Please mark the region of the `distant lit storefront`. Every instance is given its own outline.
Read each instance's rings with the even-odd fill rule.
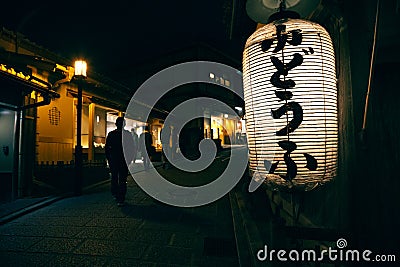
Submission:
[[[204,112],[204,137],[212,139],[221,139],[221,145],[228,145],[241,144],[241,136],[245,133],[244,124],[242,120],[238,120],[238,118],[229,114],[219,112],[216,110],[208,110]],[[221,86],[228,87],[239,86],[232,83],[230,78],[225,74],[221,73],[217,73],[209,72],[209,78],[210,82],[214,83]],[[236,107],[235,110],[239,116],[242,115],[242,107]],[[229,98],[229,95],[225,96]]]
[[[210,120],[205,120],[205,126],[204,124],[205,132],[205,138],[216,139],[220,139],[222,145],[230,145],[239,143],[239,137],[238,133],[241,133],[241,121],[227,114],[219,113],[213,113],[210,118]]]
[[[127,118],[126,117],[125,122],[126,122],[125,129],[129,131],[133,134],[137,134],[138,138],[143,131],[146,124],[145,122],[137,121],[139,120],[134,120]],[[115,112],[109,111],[106,116],[107,118],[107,123],[106,136],[111,131],[116,129],[115,122],[118,116],[118,112]]]

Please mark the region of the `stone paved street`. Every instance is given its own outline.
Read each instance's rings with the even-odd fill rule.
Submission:
[[[109,182],[78,197],[72,197],[66,198],[16,219],[0,226],[0,257],[2,266],[237,266],[238,263],[230,204],[228,195],[211,204],[195,208],[180,208],[166,205],[154,200],[140,189],[130,176],[128,182],[127,206],[118,207],[109,192]],[[141,171],[134,175],[145,176],[147,172]]]

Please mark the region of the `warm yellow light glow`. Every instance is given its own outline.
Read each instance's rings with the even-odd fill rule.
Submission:
[[[78,76],[86,77],[87,75],[86,73],[87,69],[87,65],[86,61],[82,60],[78,60],[76,61],[75,62],[75,75]]]
[[[22,72],[18,72],[17,74],[16,72],[16,76],[23,79],[28,80],[30,76],[28,75],[23,74]]]
[[[36,99],[36,91],[32,91],[30,95],[31,100],[32,99]]]
[[[4,64],[0,64],[0,71],[7,72],[7,73],[18,77],[19,78],[26,80],[30,80],[31,76],[22,72],[17,72],[11,67],[6,67],[8,66]],[[41,86],[46,87],[46,85],[40,84]]]
[[[37,85],[41,86],[42,87],[46,87],[49,85],[45,85],[47,84],[41,82],[37,80],[31,80],[31,82],[36,84]]]
[[[60,70],[64,72],[68,72],[68,69],[64,66],[57,64],[56,65],[55,69],[56,69]]]
[[[104,148],[105,146],[105,144],[101,143],[99,143],[93,142],[95,148],[96,146],[96,148],[99,147]]]
[[[0,71],[6,72],[19,78],[22,79],[26,80],[41,86],[42,87],[48,87],[48,85],[41,82],[35,79],[30,79],[32,78],[31,76],[20,71],[21,72],[17,72],[11,67],[6,67],[8,66],[4,64],[0,64]]]
[[[262,177],[266,177],[266,183],[276,188],[299,188],[305,190],[310,190],[334,178],[337,166],[338,129],[337,118],[337,95],[334,51],[330,37],[326,30],[318,24],[303,20],[295,19],[288,19],[273,22],[259,29],[248,38],[243,55],[243,78],[247,133],[250,155],[250,171],[259,173]],[[295,86],[285,89],[293,94],[289,100],[282,100],[277,97],[276,91],[286,91],[271,83],[272,74],[277,73],[277,67],[271,62],[273,56],[286,66],[294,57],[295,52],[303,57],[302,63],[293,68],[287,69],[287,73],[278,75],[279,81],[286,81],[290,79],[295,82]],[[301,124],[292,132],[283,136],[278,136],[276,132],[286,126],[293,118],[294,111],[290,110],[278,118],[273,118],[270,111],[280,109],[286,102],[297,102],[301,107],[303,114]],[[279,146],[278,142],[289,140],[295,143],[297,147],[290,155],[297,167],[297,174],[292,180],[286,179],[287,167],[284,157],[286,151]],[[283,33],[287,36],[282,49],[277,48],[277,25],[284,27]],[[316,159],[318,165],[314,171],[306,167],[307,162],[304,153],[311,155]],[[300,31],[302,38],[300,43],[292,44],[293,31]],[[265,162],[277,163],[277,167],[272,174],[266,167]],[[262,47],[262,42],[269,39],[270,48]]]

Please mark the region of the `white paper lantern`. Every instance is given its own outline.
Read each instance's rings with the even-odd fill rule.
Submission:
[[[331,38],[325,29],[317,24],[306,20],[286,18],[274,21],[259,29],[248,38],[243,55],[243,77],[247,135],[249,147],[251,172],[273,187],[306,190],[310,190],[333,179],[336,174],[337,164],[338,131],[337,118],[337,95],[334,52]]]

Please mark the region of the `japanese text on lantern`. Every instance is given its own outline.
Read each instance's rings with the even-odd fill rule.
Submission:
[[[291,181],[297,176],[297,164],[291,157],[291,153],[296,150],[297,144],[290,140],[290,133],[294,132],[299,127],[303,120],[303,109],[301,105],[295,101],[290,101],[293,97],[293,93],[289,89],[296,87],[296,82],[291,79],[285,79],[289,72],[303,63],[303,56],[299,53],[295,53],[288,63],[285,63],[284,51],[285,45],[299,46],[302,42],[303,36],[301,30],[296,29],[286,32],[286,25],[276,25],[276,38],[267,39],[261,42],[261,48],[263,52],[268,51],[276,39],[277,43],[272,53],[275,54],[281,51],[282,55],[282,61],[276,55],[270,57],[272,63],[276,70],[273,74],[270,79],[271,84],[276,87],[275,96],[281,101],[285,101],[285,103],[277,109],[271,110],[273,119],[278,119],[285,115],[287,119],[287,125],[276,132],[276,136],[287,136],[286,140],[278,141],[279,147],[286,151],[283,157],[286,168],[286,175],[279,175],[286,180]],[[307,153],[303,153],[307,163],[305,167],[310,170],[317,170],[317,161],[313,156]],[[273,174],[278,167],[279,161],[272,164],[270,161],[266,160],[264,164],[269,173]],[[304,54],[314,53],[313,47],[308,47],[309,50],[303,49]],[[293,118],[289,121],[288,111],[293,112]],[[283,75],[283,81],[281,78]]]

